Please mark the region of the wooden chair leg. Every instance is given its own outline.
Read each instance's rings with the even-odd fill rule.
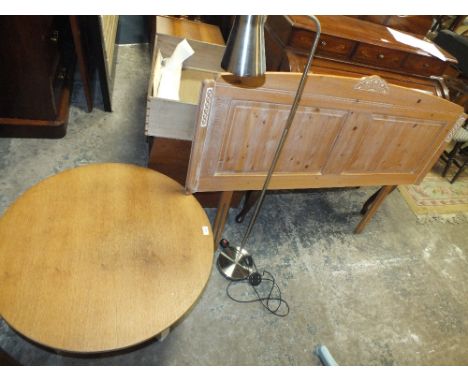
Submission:
[[[219,242],[223,233],[225,225],[228,215],[230,206],[232,201],[233,191],[223,191],[220,198],[215,219],[213,226],[213,233],[215,249],[219,244]]]
[[[385,186],[381,187],[377,194],[372,196],[373,200],[371,206],[367,206],[367,209],[363,217],[360,222],[355,229],[354,233],[358,234],[362,232],[365,227],[375,214],[380,206],[384,200],[397,186]]]
[[[369,208],[373,203],[378,195],[381,189],[379,189],[373,194],[369,197],[369,198],[364,204],[360,212],[361,216],[362,215],[366,214]]]
[[[465,160],[460,166],[458,170],[451,180],[450,181],[451,184],[453,184],[463,171],[468,161],[468,160]]]
[[[453,149],[448,153],[446,153],[446,165],[442,173],[442,177],[445,177],[447,173],[453,162],[455,156],[460,149],[464,142],[456,142]]]

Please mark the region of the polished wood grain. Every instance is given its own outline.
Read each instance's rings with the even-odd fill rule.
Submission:
[[[353,60],[364,63],[380,67],[392,68],[397,69],[402,65],[403,61],[406,57],[406,54],[395,50],[371,45],[367,44],[359,44],[353,56]]]
[[[349,65],[334,61],[315,58],[313,67],[311,72],[316,74],[335,75],[356,78],[373,75],[377,75],[384,79],[389,83],[400,86],[422,91],[426,93],[443,97],[448,99],[448,95],[438,81],[431,79],[418,76],[408,76],[381,69],[377,69],[364,65]],[[294,53],[290,50],[286,48],[285,53],[280,69],[281,71],[292,72],[303,72],[307,60],[306,56]]]
[[[390,15],[386,21],[385,25],[394,29],[403,31],[422,36],[425,36],[429,31],[432,25],[433,21],[433,16],[427,15]]]
[[[424,57],[410,54],[406,58],[403,64],[403,68],[407,69],[412,72],[418,73],[423,76],[429,77],[430,76],[435,76],[445,71],[445,63],[441,61],[434,57]]]
[[[400,51],[429,57],[430,54],[418,48],[402,43],[396,39],[385,26],[362,20],[351,17],[341,16],[318,16],[324,34],[331,34],[337,37],[361,42],[366,44]],[[290,25],[294,25],[297,29],[301,29],[315,33],[315,26],[308,16],[285,16]],[[447,52],[444,52],[446,59],[450,62],[456,62],[455,58]]]
[[[328,35],[325,35],[321,37],[316,53],[320,55],[334,57],[338,57],[340,56],[347,57],[351,54],[353,50],[356,45],[356,42]],[[303,37],[307,40],[308,35]]]
[[[126,348],[153,337],[170,327],[188,311],[203,291],[211,271],[213,251],[213,239],[209,219],[194,197],[185,194],[182,186],[165,176],[149,169],[123,164],[94,164],[65,171],[44,180],[28,190],[9,207],[0,221],[0,314],[14,329],[37,343],[59,350],[77,352],[99,352]]]
[[[421,89],[420,82],[425,81],[424,88],[447,98],[447,94],[440,92],[440,82],[434,76],[450,75],[455,73],[452,64],[456,63],[456,59],[447,52],[443,52],[446,60],[441,60],[418,48],[398,42],[390,32],[388,27],[354,17],[338,16],[319,16],[322,28],[322,33],[311,70],[326,74],[338,74],[346,76],[353,76],[358,72],[369,75],[376,74],[388,80],[393,83],[410,88]],[[297,71],[302,72],[303,65],[296,65],[300,61],[305,61],[315,36],[315,25],[307,16],[286,16],[274,15],[268,17],[265,30],[267,65],[268,71]],[[386,22],[389,16],[382,17],[376,16],[381,22]],[[422,36],[412,36],[421,39]],[[399,83],[393,82],[395,78]]]
[[[408,32],[413,34],[420,35],[421,37],[425,36],[430,29],[433,23],[433,16],[427,15],[363,15],[361,16],[347,16],[356,18],[370,22],[387,26],[400,31]]]

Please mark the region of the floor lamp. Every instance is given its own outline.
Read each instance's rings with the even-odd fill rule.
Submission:
[[[240,246],[236,247],[231,245],[226,239],[222,239],[220,243],[221,248],[217,261],[218,268],[222,275],[231,280],[242,280],[248,278],[252,284],[257,285],[261,282],[261,276],[253,268],[253,260],[245,249],[246,244],[261,208],[266,192],[297,110],[318,43],[321,32],[320,21],[314,16],[309,16],[316,26],[316,34],[293,102],[273,159],[264,182],[260,197],[257,201],[255,209],[246,231],[242,239]],[[221,65],[223,69],[238,77],[256,77],[263,76],[266,70],[264,32],[265,16],[236,16],[233,26],[230,33]]]

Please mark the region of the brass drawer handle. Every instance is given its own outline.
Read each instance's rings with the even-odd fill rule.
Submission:
[[[429,68],[430,65],[428,63],[424,63],[423,66],[425,68]]]
[[[385,57],[385,55],[381,53],[378,55],[379,60],[380,59],[384,59]]]
[[[319,43],[323,46],[326,46],[327,44],[327,42],[323,40]]]

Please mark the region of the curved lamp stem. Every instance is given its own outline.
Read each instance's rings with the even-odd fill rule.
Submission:
[[[250,235],[252,229],[256,221],[259,212],[263,203],[265,195],[273,173],[285,142],[300,102],[307,78],[308,73],[312,64],[314,55],[321,35],[321,26],[319,20],[314,16],[309,16],[316,25],[316,35],[311,49],[309,53],[308,60],[299,83],[297,91],[284,128],[279,142],[275,152],[274,157],[266,177],[260,196],[258,200],[253,214],[242,240],[239,253],[241,253]]]
[[[258,272],[252,258],[244,248],[260,211],[269,184],[295,116],[306,82],[321,33],[320,21],[314,16],[310,16],[316,27],[316,36],[309,54],[308,59],[298,86],[291,108],[269,169],[259,198],[256,204],[254,212],[242,240],[240,247],[231,246],[227,240],[222,239],[220,243],[221,248],[217,261],[217,265],[221,274],[231,280],[237,281],[245,279]],[[241,32],[235,33],[231,32],[222,66],[233,73],[239,73],[243,76],[256,75],[265,71],[263,67],[257,68],[258,65],[253,65],[254,71],[247,59],[239,59],[249,56],[258,56],[258,48],[265,43],[261,41],[263,35],[259,32],[259,28],[263,28],[264,19],[260,16],[240,16],[244,19],[237,24],[242,24]],[[254,60],[258,64],[262,60]]]

